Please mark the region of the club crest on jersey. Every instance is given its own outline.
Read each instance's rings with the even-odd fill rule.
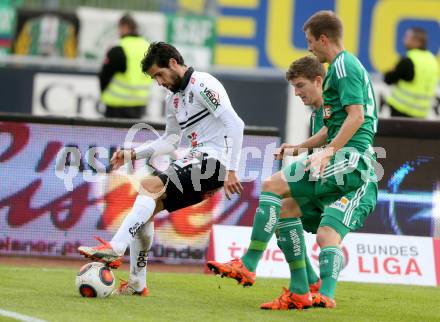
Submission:
[[[349,201],[346,197],[342,197],[330,205],[330,208],[334,208],[340,210],[341,212],[345,212],[349,203]]]
[[[205,101],[208,105],[213,111],[216,111],[220,104],[219,94],[213,90],[206,88],[205,87],[203,91],[200,91],[200,94]]]
[[[323,111],[323,115],[324,119],[329,119],[331,116],[331,107],[329,106],[324,106]]]
[[[194,84],[195,82],[195,78],[193,77],[192,76],[190,80],[191,84]]]
[[[191,146],[193,147],[197,147],[198,144],[197,139],[197,134],[196,132],[192,132],[190,137],[191,141]]]
[[[179,97],[175,97],[173,101],[173,104],[176,109],[178,108],[179,102]]]

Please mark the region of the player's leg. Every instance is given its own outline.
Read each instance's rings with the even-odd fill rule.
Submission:
[[[141,183],[141,193],[137,196],[132,209],[124,219],[118,230],[110,242],[106,242],[100,239],[102,245],[91,247],[81,246],[77,249],[80,253],[89,258],[107,263],[112,267],[117,268],[120,264],[120,258],[125,252],[128,246],[134,239],[139,228],[151,219],[153,215],[164,209],[162,203],[157,201],[164,197],[165,185],[161,178],[157,176],[145,178]]]
[[[291,276],[289,289],[284,289],[280,297],[270,302],[261,304],[260,308],[270,310],[299,309],[311,306],[311,297],[308,291],[315,292],[319,289],[320,281],[313,269],[307,255],[301,226],[297,220],[301,217],[301,223],[305,222],[307,231],[315,233],[318,226],[322,211],[311,202],[303,203],[299,206],[297,202],[292,198],[285,198],[283,200],[277,232],[277,244],[283,252],[290,269]],[[298,269],[296,266],[304,266],[305,263],[305,268]],[[309,290],[305,289],[309,283]],[[304,262],[301,261],[303,256]]]
[[[301,218],[304,231],[311,233],[316,234],[321,219],[322,209],[312,202],[304,204],[300,207],[296,201],[292,198],[284,198],[282,201],[282,205],[280,215],[279,225],[291,222],[293,222],[293,218]],[[304,251],[304,256],[306,267],[306,271],[310,292],[318,292],[320,284],[320,280],[311,263],[305,246]],[[277,233],[277,243],[281,250],[279,238],[279,230]]]
[[[247,251],[242,258],[233,259],[229,262],[223,263],[212,261],[207,261],[207,267],[216,274],[220,274],[227,277],[236,279],[241,284],[245,286],[250,286],[254,284],[256,267],[264,252],[270,239],[275,231],[277,226],[281,207],[281,203],[283,196],[288,194],[288,187],[282,176],[282,172],[278,172],[263,183],[259,200],[259,204],[255,214],[250,244]]]
[[[259,261],[267,247],[267,244],[271,238],[277,227],[281,209],[282,201],[282,197],[288,195],[288,186],[284,179],[281,172],[278,172],[263,183],[262,190],[259,200],[259,205],[255,214],[251,238],[250,244],[247,251],[242,258],[243,263],[250,271],[255,272]]]
[[[152,246],[154,235],[154,223],[152,219],[140,228],[136,235],[134,240],[130,244],[130,273],[128,281],[122,281],[117,289],[116,288],[112,295],[131,295],[148,296],[148,290],[146,281],[147,275],[147,269],[148,253]]]
[[[291,275],[289,288],[284,288],[283,292],[281,296],[272,301],[261,304],[260,308],[264,309],[273,310],[302,309],[311,306],[311,293],[309,293],[309,288],[306,259],[306,250],[303,233],[302,222],[300,218],[303,214],[304,207],[300,208],[296,201],[292,198],[285,198],[283,200],[279,223],[277,229],[277,243],[285,256]],[[316,278],[314,281],[316,284],[319,280],[315,273]],[[304,215],[312,214],[309,212]]]
[[[156,202],[164,197],[165,187],[164,183],[161,178],[157,176],[149,177],[142,180],[141,185],[143,189],[136,199],[132,209],[124,219],[120,227],[110,242],[110,244],[115,251],[120,255],[124,254],[128,246],[134,239],[138,230],[153,217],[153,216],[164,208],[160,203]]]
[[[300,309],[311,306],[312,302],[308,287],[307,275],[305,271],[304,252],[305,246],[301,219],[293,217],[293,213],[282,212],[287,217],[277,225],[281,210],[281,201],[283,197],[288,197],[291,189],[287,183],[284,172],[278,172],[263,183],[259,204],[254,219],[250,245],[245,255],[240,259],[235,259],[226,263],[211,261],[207,263],[208,268],[221,275],[236,279],[241,284],[245,286],[254,284],[256,267],[277,226],[279,235],[279,244],[289,264],[292,280],[289,290],[285,289],[280,297],[271,302],[261,305],[262,309],[282,310],[295,308]],[[303,180],[303,186],[309,185],[307,177],[302,169],[302,175],[297,176],[295,180]],[[297,162],[288,167],[293,168],[289,173],[295,173],[298,165],[301,169],[301,164]],[[304,190],[314,190],[310,187]]]
[[[314,234],[316,234],[318,228],[320,223],[323,210],[321,206],[311,202],[310,203],[302,205],[301,212],[304,214],[301,216],[301,220],[303,227],[304,231]],[[319,277],[315,271],[309,257],[307,253],[307,247],[305,247],[304,252],[304,257],[306,266],[306,270],[309,287],[310,292],[314,293],[318,292],[320,287],[321,281]]]
[[[320,276],[322,281],[318,296],[314,301],[317,305],[325,307],[334,307],[336,304],[334,300],[337,281],[340,272],[343,266],[343,254],[340,246],[343,239],[349,231],[354,231],[363,225],[366,218],[375,208],[377,197],[377,183],[367,181],[359,188],[347,194],[343,197],[326,207],[324,211],[323,218],[318,229],[317,236],[317,242],[321,249],[319,257],[320,267]]]
[[[308,292],[309,288],[306,260],[306,250],[304,238],[304,233],[301,218],[301,210],[297,202],[292,198],[287,198],[283,200],[284,211],[281,213],[282,217],[279,222],[277,229],[278,229],[277,243],[284,255],[289,266],[291,277],[289,289],[292,293],[299,294],[304,294]]]
[[[137,232],[142,225],[147,222],[157,213],[164,209],[170,212],[179,209],[198,203],[204,199],[206,191],[216,189],[223,185],[224,172],[224,168],[218,160],[205,158],[205,155],[201,155],[197,158],[185,158],[181,160],[175,160],[166,171],[155,176],[145,178],[141,183],[141,192],[137,197],[133,207],[129,214],[125,217],[120,227],[110,242],[110,243],[100,240],[104,244],[96,247],[91,247],[79,246],[78,251],[87,257],[104,262],[115,268],[120,265],[120,257],[124,254],[127,247],[134,239]]]
[[[292,290],[289,290],[292,295],[300,296],[300,298],[294,298],[291,295],[291,302],[287,308],[302,308],[301,305],[305,303],[311,304],[311,297],[305,267],[305,246],[302,222],[299,218],[294,218],[297,219],[279,225],[279,244],[285,256],[290,268],[291,274],[291,286]],[[328,194],[338,195],[339,189],[333,181],[329,185],[310,176],[310,172],[304,172],[304,162],[299,161],[284,169],[285,178],[287,178],[291,195],[294,198],[304,215],[306,211],[306,205],[312,204],[313,207],[317,204],[321,205],[318,194],[324,192]],[[263,304],[261,308],[272,309],[286,308],[287,294],[285,290],[281,297],[270,303]],[[296,306],[295,300],[300,302],[300,306]],[[335,162],[333,158],[331,165]],[[329,200],[336,197],[332,196]],[[298,177],[302,174],[302,178]]]
[[[321,225],[318,229],[317,236],[317,242],[321,250],[319,258],[321,285],[318,294],[315,294],[315,298],[314,301],[317,305],[327,307],[335,307],[334,294],[338,277],[343,265],[343,254],[340,245],[342,239],[341,235],[345,235],[349,230],[341,226],[333,220],[329,220],[327,218],[322,221]]]
[[[216,159],[208,159],[203,162],[202,168],[194,167],[189,161],[185,166],[181,167],[175,164],[177,171],[168,171],[158,175],[166,186],[166,191],[162,199],[158,199],[154,213],[155,214],[164,208],[170,212],[196,204],[207,198],[211,197],[223,184],[221,172],[223,167]],[[115,293],[121,295],[147,295],[146,280],[146,276],[147,254],[151,247],[153,241],[154,231],[154,225],[152,219],[139,229],[134,239],[130,244],[130,274],[128,282],[121,283],[121,285]],[[167,179],[173,176],[178,179],[173,181]],[[213,168],[210,174],[206,172],[209,167]],[[201,189],[194,187],[198,185]]]
[[[273,175],[263,183],[258,206],[255,213],[250,245],[246,253],[241,259],[235,259],[226,263],[221,263],[214,261],[207,262],[207,267],[217,274],[234,278],[244,285],[251,285],[254,283],[256,267],[265,249],[277,226],[281,209],[281,200],[285,197],[290,197],[290,187],[286,180],[299,181],[305,186],[314,184],[309,182],[308,177],[304,172],[304,167],[301,161],[291,163],[285,170],[278,172]],[[307,192],[313,191],[313,186],[303,190]]]

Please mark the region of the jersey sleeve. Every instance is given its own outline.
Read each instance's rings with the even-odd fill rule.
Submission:
[[[365,85],[364,74],[360,67],[361,66],[357,66],[357,62],[350,59],[342,59],[337,62],[335,66],[336,70],[336,78],[337,87],[341,105],[344,107],[350,105],[364,105],[365,101],[364,94],[364,87]]]
[[[166,126],[165,133],[161,136],[151,143],[145,143],[140,146],[135,148],[136,159],[150,158],[158,155],[167,154],[177,149],[179,145],[181,138],[181,130],[173,110],[171,103],[171,94],[165,98],[166,106]]]
[[[196,90],[194,94],[195,98],[204,106],[208,109],[210,113],[217,117],[224,111],[229,109],[233,109],[229,98],[222,84],[215,78],[211,76],[212,77],[204,77],[196,80],[195,86]]]

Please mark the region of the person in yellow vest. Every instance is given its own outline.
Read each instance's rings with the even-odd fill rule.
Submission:
[[[391,94],[386,99],[386,103],[391,107],[391,116],[395,116],[421,118],[426,118],[431,110],[437,87],[439,70],[437,59],[427,48],[427,35],[424,29],[414,27],[407,30],[404,37],[404,44],[407,50],[407,55],[401,59],[392,71],[385,73],[384,78],[385,83],[395,85],[392,90]]]
[[[99,76],[101,91],[101,100],[106,106],[105,116],[115,118],[141,118],[145,112],[150,85],[152,81],[149,77],[145,77],[142,72],[140,63],[149,46],[148,42],[138,34],[136,21],[127,13],[119,21],[118,26],[120,37],[119,45],[112,48],[108,51],[101,70]]]

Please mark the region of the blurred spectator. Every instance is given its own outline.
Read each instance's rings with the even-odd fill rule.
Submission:
[[[427,35],[424,29],[418,28],[411,28],[406,31],[404,38],[404,44],[407,50],[407,55],[401,59],[392,71],[385,73],[384,80],[387,84],[394,84],[391,95],[386,98],[386,103],[391,107],[391,116],[397,116],[423,118],[427,117],[432,107],[433,100],[435,96],[438,80],[438,63],[436,58],[431,52],[427,50]]]
[[[149,46],[147,41],[138,35],[137,24],[133,18],[127,13],[120,19],[118,24],[120,39],[119,45],[112,48],[108,51],[99,76],[102,95],[101,96],[102,101],[106,106],[105,116],[117,118],[141,118],[145,112],[146,103],[151,82],[151,78],[142,73],[140,64],[143,57]]]

